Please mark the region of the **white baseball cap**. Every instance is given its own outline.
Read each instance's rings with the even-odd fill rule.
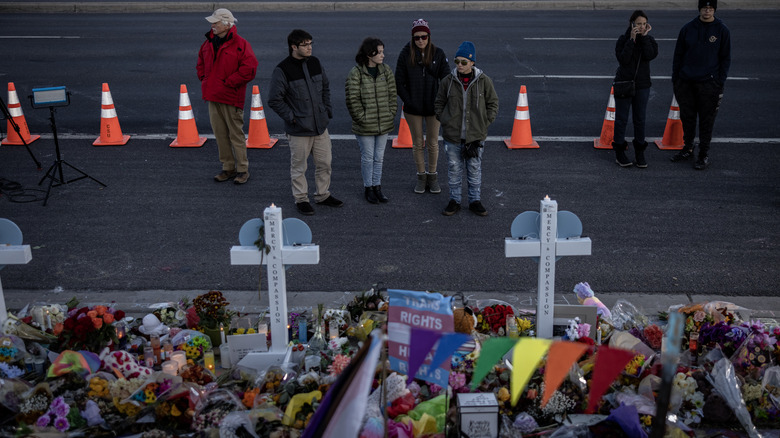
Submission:
[[[213,24],[222,21],[226,21],[232,24],[237,21],[229,10],[224,8],[216,9],[211,16],[204,18],[209,22]]]

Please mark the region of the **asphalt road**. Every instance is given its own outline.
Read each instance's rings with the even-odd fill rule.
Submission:
[[[331,74],[335,120],[333,194],[347,202],[342,209],[316,208],[317,215],[304,218],[321,248],[321,264],[290,268],[286,284],[294,291],[356,291],[380,280],[392,288],[494,292],[499,295],[534,291],[537,266],[531,261],[504,258],[503,242],[517,213],[535,209],[546,194],[582,219],[585,234],[593,240],[593,255],[559,261],[557,289],[568,290],[578,281],[588,281],[598,291],[624,293],[679,293],[777,297],[778,257],[778,109],[772,92],[780,83],[777,51],[766,51],[763,35],[777,23],[778,12],[719,11],[735,36],[731,77],[723,104],[716,126],[711,168],[701,173],[668,161],[669,152],[649,150],[649,169],[620,169],[609,151],[593,150],[591,141],[600,131],[615,62],[611,51],[628,15],[623,11],[573,12],[512,12],[502,13],[428,13],[435,39],[451,56],[463,38],[476,42],[479,65],[495,79],[502,106],[485,153],[483,199],[490,214],[483,219],[464,211],[449,219],[438,214],[447,202],[447,193],[415,195],[411,151],[387,148],[382,189],[392,198],[388,205],[368,205],[362,198],[357,143],[349,137],[349,121],[343,102],[342,84],[361,38],[372,33],[385,40],[387,53],[397,53],[405,39],[409,22],[419,14],[383,13],[370,20],[358,13],[312,15],[280,14],[239,14],[239,31],[252,42],[261,65],[256,82],[265,93],[273,66],[286,55],[283,38],[292,27],[304,27],[315,36],[315,51]],[[289,185],[289,148],[283,139],[271,150],[250,150],[252,178],[246,186],[213,183],[211,177],[220,169],[213,139],[200,149],[169,149],[176,130],[179,83],[187,83],[201,134],[211,133],[194,72],[195,54],[207,27],[201,14],[151,15],[7,15],[2,18],[4,44],[13,46],[3,61],[2,79],[15,82],[32,132],[48,133],[48,110],[33,110],[25,99],[34,86],[66,85],[73,94],[73,104],[56,112],[61,148],[67,161],[108,185],[106,189],[87,179],[52,189],[50,204],[12,202],[26,198],[0,197],[0,215],[17,222],[34,251],[30,265],[5,267],[1,273],[5,289],[40,290],[254,290],[259,269],[229,265],[229,251],[242,224],[273,202],[282,207],[285,216],[296,216]],[[656,139],[662,135],[671,98],[670,69],[674,37],[691,13],[672,11],[649,14],[662,52],[652,66],[656,78],[649,108],[648,134]],[[91,147],[98,134],[100,83],[109,82],[123,130],[136,136],[124,147]],[[507,150],[498,139],[510,136],[515,100],[521,83],[528,86],[533,132],[542,147],[537,150]],[[34,190],[42,176],[23,147],[0,147],[0,176]],[[47,137],[30,146],[46,169],[55,159],[53,142]],[[266,107],[270,133],[281,135],[281,121]],[[60,38],[19,38],[27,34]]]

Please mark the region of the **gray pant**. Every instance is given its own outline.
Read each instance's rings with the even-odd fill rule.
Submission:
[[[220,160],[222,164],[222,170],[231,171],[235,170],[240,173],[248,172],[249,164],[247,155],[246,140],[243,130],[244,118],[243,113],[243,109],[227,104],[214,102],[209,102],[209,113],[210,121],[217,143]]]
[[[332,146],[327,128],[322,134],[315,136],[297,136],[287,135],[291,154],[291,165],[290,169],[293,195],[296,203],[308,202],[308,186],[306,175],[308,156],[312,155],[315,168],[315,177],[316,191],[314,195],[315,202],[322,202],[330,196],[329,188],[331,179],[331,164],[332,156],[331,152]]]

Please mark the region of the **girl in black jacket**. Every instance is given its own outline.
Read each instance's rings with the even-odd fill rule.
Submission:
[[[403,103],[404,117],[408,123],[413,145],[413,152],[417,173],[417,183],[414,189],[415,193],[424,193],[427,187],[432,193],[440,193],[441,189],[437,179],[438,137],[440,125],[435,117],[434,102],[438,89],[439,82],[449,73],[447,59],[442,49],[435,47],[431,40],[431,33],[427,22],[421,18],[413,22],[411,41],[402,49],[397,62],[395,75],[397,92]],[[423,120],[426,126],[426,144],[423,143]],[[424,148],[427,144],[428,155],[427,172],[426,167]]]
[[[625,153],[627,146],[625,138],[629,111],[633,105],[632,116],[634,131],[634,137],[633,142],[637,167],[646,169],[647,163],[643,154],[648,145],[645,139],[645,130],[646,110],[649,97],[651,84],[649,62],[658,56],[658,46],[654,38],[647,33],[652,29],[644,12],[636,9],[630,17],[630,25],[624,34],[620,36],[616,43],[615,52],[620,65],[616,72],[615,81],[635,81],[635,93],[633,97],[615,98],[615,118],[613,148],[616,154],[616,162],[623,167],[631,166],[632,162],[627,157]]]

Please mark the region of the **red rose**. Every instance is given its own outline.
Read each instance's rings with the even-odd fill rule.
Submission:
[[[64,321],[64,328],[69,331],[74,329],[73,328],[75,327],[76,323],[74,319],[73,318],[69,318]]]
[[[119,320],[123,319],[126,315],[124,311],[118,310],[114,312],[114,316],[115,320]]]
[[[87,332],[87,330],[84,326],[80,325],[78,325],[73,329],[74,335],[78,338],[84,338]],[[91,321],[90,319],[90,323],[91,325]]]

